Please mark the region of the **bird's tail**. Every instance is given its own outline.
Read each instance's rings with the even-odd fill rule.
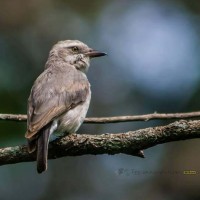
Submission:
[[[42,173],[42,172],[47,170],[47,166],[48,150],[48,146],[50,134],[51,124],[52,123],[48,124],[44,127],[42,129],[39,134],[39,136],[37,142],[37,171],[38,173]]]

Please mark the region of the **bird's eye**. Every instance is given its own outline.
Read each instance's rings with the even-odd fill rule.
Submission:
[[[75,47],[72,47],[72,51],[75,53],[77,53],[79,50],[77,46],[73,46]]]

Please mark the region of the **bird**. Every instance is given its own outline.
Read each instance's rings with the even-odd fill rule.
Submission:
[[[33,85],[28,99],[27,114],[27,130],[24,137],[27,139],[28,147],[28,152],[32,153],[36,151],[37,168],[37,172],[41,173],[47,170],[48,148],[50,136],[56,132],[61,133],[65,135],[75,133],[79,128],[83,122],[88,110],[91,98],[90,84],[85,73],[89,70],[90,62],[91,58],[108,55],[106,53],[95,50],[78,40],[63,40],[55,44],[50,51],[49,56],[45,65],[44,70],[35,81]]]

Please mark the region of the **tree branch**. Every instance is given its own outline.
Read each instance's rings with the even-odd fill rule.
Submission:
[[[55,159],[60,157],[69,156],[77,156],[89,154],[95,155],[100,154],[117,154],[121,153],[135,156],[139,156],[140,150],[149,148],[156,145],[169,142],[189,139],[200,138],[200,120],[190,121],[180,120],[165,126],[161,126],[150,128],[143,129],[135,131],[131,131],[126,133],[94,135],[78,134],[73,134],[62,138],[50,143],[49,152],[49,159]],[[35,154],[29,154],[27,151],[27,147],[24,145],[22,146],[9,147],[0,149],[0,165],[10,164],[22,162],[35,161]]]
[[[158,113],[154,112],[156,113],[142,115],[128,116],[122,116],[108,117],[90,118],[85,118],[84,123],[92,123],[98,124],[107,123],[118,123],[123,122],[140,121],[144,121],[155,120],[160,119],[158,120],[177,119],[188,119],[200,117],[200,112],[196,112],[178,113],[167,113],[169,114],[163,113]],[[27,119],[27,115],[19,114],[0,114],[0,120],[19,121],[26,121]]]

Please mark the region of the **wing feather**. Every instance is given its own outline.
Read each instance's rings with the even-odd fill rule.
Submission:
[[[59,64],[59,68],[49,68],[44,71],[36,80],[32,88],[31,93],[28,100],[28,110],[27,131],[25,137],[28,139],[34,138],[41,129],[55,118],[68,111],[72,107],[74,107],[81,103],[85,101],[88,93],[89,93],[90,86],[88,81],[85,75],[71,66],[66,66],[62,67],[62,63],[54,63],[55,66]]]

